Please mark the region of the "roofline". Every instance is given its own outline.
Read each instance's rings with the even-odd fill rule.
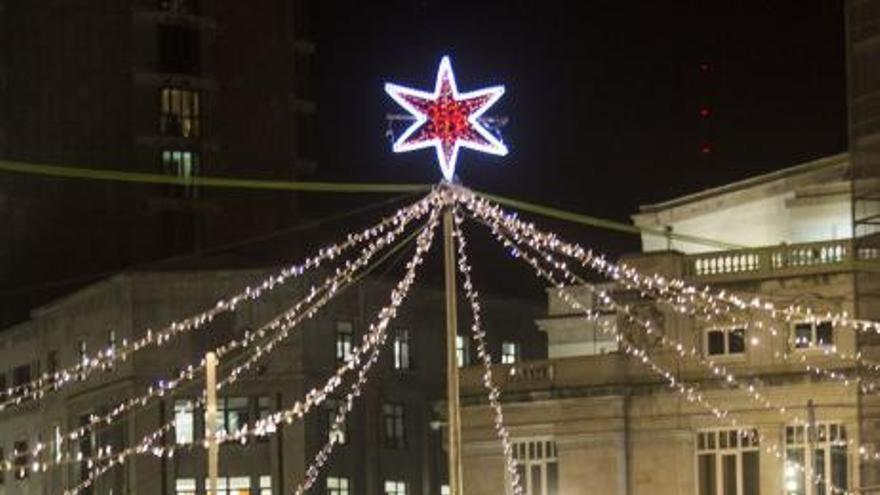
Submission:
[[[640,211],[632,216],[636,217],[642,214],[647,214],[659,212],[687,204],[751,188],[760,185],[815,171],[849,164],[850,155],[848,151],[828,156],[772,172],[751,177],[738,181],[671,199],[663,202],[638,206]]]

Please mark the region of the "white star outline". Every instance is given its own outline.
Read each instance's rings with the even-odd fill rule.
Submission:
[[[435,147],[438,161],[444,178],[449,182],[453,181],[458,153],[461,147],[504,157],[508,152],[507,147],[477,120],[505,93],[505,87],[501,85],[484,88],[464,93],[459,93],[449,57],[445,55],[441,60],[437,73],[434,92],[430,93],[387,82],[384,89],[390,97],[413,116],[417,120],[393,143],[392,150],[397,153]],[[407,143],[407,139],[428,121],[428,116],[412,105],[406,100],[405,95],[421,99],[434,100],[439,99],[442,83],[447,78],[455,101],[486,97],[486,102],[468,116],[468,121],[479,135],[485,139],[486,143],[460,138],[455,139],[451,157],[447,163],[440,138]]]

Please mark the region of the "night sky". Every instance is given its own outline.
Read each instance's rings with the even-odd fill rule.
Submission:
[[[440,176],[431,149],[395,156],[386,137],[385,113],[402,111],[382,92],[386,80],[430,91],[441,55],[450,54],[460,90],[465,91],[492,84],[505,84],[508,92],[488,113],[510,117],[503,133],[511,154],[496,158],[466,150],[459,157],[459,174],[464,183],[474,188],[624,222],[642,204],[656,202],[839,152],[846,148],[844,19],[840,0],[643,1],[398,1],[320,2],[317,45],[320,86],[321,163],[312,180],[391,182],[436,182]],[[617,254],[638,249],[638,238],[546,222],[581,241]],[[349,201],[309,200],[322,213]],[[699,109],[705,106],[713,113],[708,119],[699,118]],[[710,154],[700,152],[704,142],[713,147]]]

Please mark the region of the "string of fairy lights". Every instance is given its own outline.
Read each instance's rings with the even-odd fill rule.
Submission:
[[[535,227],[464,187],[444,184],[417,202],[400,209],[369,228],[348,235],[344,241],[325,248],[303,262],[288,268],[192,317],[179,320],[157,330],[147,330],[144,336],[100,351],[63,370],[44,374],[27,384],[10,387],[0,409],[24,404],[100,371],[107,371],[117,362],[143,349],[163,346],[181,334],[206,327],[217,314],[234,310],[243,302],[253,302],[280,285],[334,260],[352,248],[364,245],[355,261],[347,261],[319,284],[312,285],[302,299],[253,332],[249,331],[214,348],[219,358],[246,358],[218,383],[218,390],[235,382],[278,347],[301,322],[311,318],[356,277],[379,252],[395,244],[412,222],[430,216],[416,237],[416,249],[404,275],[391,292],[389,303],[381,309],[361,342],[322,387],[311,389],[292,406],[275,412],[233,431],[208,432],[203,441],[180,445],[163,445],[165,435],[174,430],[174,420],[163,424],[129,447],[116,451],[110,445],[100,446],[92,457],[62,449],[66,443],[71,443],[99,426],[108,425],[195,380],[205,369],[205,360],[187,365],[173,378],[158,381],[144,393],[121,402],[102,415],[90,416],[88,423],[40,443],[27,452],[16,451],[0,462],[0,473],[24,468],[14,462],[24,453],[34,460],[28,468],[34,472],[46,472],[51,466],[79,462],[88,467],[88,475],[63,494],[76,495],[95,483],[102,475],[137,455],[171,457],[181,450],[207,447],[212,439],[219,443],[246,442],[251,438],[275,434],[283,426],[303,419],[310,411],[326,402],[345,383],[348,372],[357,372],[331,421],[331,428],[341,428],[368,379],[370,370],[379,359],[387,337],[387,328],[415,282],[416,273],[432,243],[441,210],[453,208],[458,265],[464,291],[472,313],[471,327],[495,428],[502,445],[511,488],[516,495],[524,493],[513,452],[510,430],[504,424],[500,388],[496,383],[482,323],[479,295],[474,287],[462,224],[466,220],[458,208],[463,207],[468,216],[487,226],[512,256],[530,265],[539,277],[557,289],[558,297],[617,343],[620,350],[661,378],[684,399],[710,412],[714,418],[741,430],[746,425],[726,408],[715,405],[699,386],[685,383],[618,330],[616,323],[572,296],[571,286],[583,286],[592,291],[603,307],[629,322],[682,360],[689,360],[705,368],[722,389],[732,386],[746,393],[760,408],[774,410],[795,424],[810,425],[799,413],[771,401],[759,379],[744,383],[726,365],[705,355],[696,345],[687,345],[668,335],[649,318],[639,317],[631,304],[617,302],[608,291],[584,283],[563,259],[571,259],[580,267],[597,272],[622,288],[636,292],[647,301],[656,301],[678,313],[718,324],[741,324],[770,334],[772,338],[786,337],[774,324],[793,321],[828,322],[835,328],[880,334],[879,323],[852,318],[845,310],[816,312],[802,305],[777,306],[772,300],[757,296],[746,298],[733,293],[694,287],[682,279],[642,274],[636,269],[608,261],[604,257]],[[802,355],[794,359],[811,374],[845,386],[856,384],[861,392],[874,392],[877,382],[824,367]],[[295,489],[297,495],[312,488],[332,454],[339,437],[329,434],[326,443],[318,450]],[[817,484],[827,482],[811,470],[786,458],[785,449],[757,430],[750,430],[767,453],[773,455]],[[830,346],[819,355],[857,364],[870,372],[880,371],[880,365],[857,352],[848,353]],[[850,438],[845,441],[866,461],[880,461],[880,454]],[[833,494],[852,494],[847,489],[829,485]],[[753,312],[765,316],[769,323],[750,317]],[[51,459],[40,459],[49,448],[55,453]],[[790,359],[776,351],[776,358]],[[752,345],[768,344],[758,339]]]
[[[219,359],[236,350],[243,350],[262,339],[270,332],[276,332],[275,336],[266,343],[258,344],[245,362],[232,369],[229,375],[218,383],[218,390],[235,382],[241,374],[247,371],[286,338],[292,328],[305,319],[310,318],[333,297],[343,281],[351,280],[355,273],[367,265],[377,252],[394,243],[399,235],[414,221],[424,216],[430,203],[418,205],[397,220],[395,228],[369,242],[356,260],[347,262],[321,284],[312,286],[305,297],[282,313],[255,331],[246,331],[242,339],[233,339],[213,349]],[[37,442],[28,454],[36,460],[43,451],[51,450],[56,453],[53,459],[35,463],[29,468],[36,471],[43,471],[53,464],[83,461],[78,454],[62,453],[63,442],[77,440],[97,426],[109,426],[136,407],[144,407],[153,399],[167,395],[182,385],[191,381],[204,370],[206,363],[204,358],[197,363],[184,366],[173,379],[157,380],[156,385],[151,385],[144,394],[127,399],[111,408],[103,415],[91,414],[86,423],[63,434],[56,433],[48,442]],[[13,450],[5,459],[0,459],[0,472],[13,469],[15,458],[26,453]],[[328,294],[323,297],[304,314],[301,309],[312,304],[321,294]]]
[[[534,245],[529,245],[527,241],[518,242],[502,235],[496,225],[493,229],[496,239],[509,249],[514,258],[522,259],[534,269],[538,276],[557,288],[557,296],[576,311],[581,312],[587,321],[596,322],[599,329],[604,333],[611,335],[626,354],[634,358],[648,369],[662,378],[689,402],[697,404],[713,414],[718,421],[729,421],[732,427],[739,429],[746,426],[726,409],[715,405],[695,386],[685,384],[672,373],[656,363],[645,350],[628,341],[623,335],[618,332],[615,325],[601,318],[602,312],[586,307],[571,294],[567,287],[578,283],[578,278],[562,264],[553,262],[552,256],[549,260],[544,252],[541,257],[561,272],[566,280],[565,283],[559,280],[548,270],[540,266],[539,257],[529,255],[526,250],[530,248],[540,252]],[[821,476],[816,475],[800,464],[792,463],[784,457],[783,451],[775,442],[768,442],[766,435],[748,430],[750,435],[756,435],[758,441],[768,453],[784,461],[792,468],[802,473],[813,483],[825,482]],[[843,495],[853,495],[850,491],[831,485],[831,492]],[[604,302],[610,302],[606,294]]]
[[[471,330],[473,338],[477,345],[478,358],[483,367],[482,383],[487,392],[490,407],[493,411],[494,429],[501,442],[513,495],[521,495],[525,493],[522,482],[513,453],[513,447],[509,430],[505,425],[501,401],[501,391],[494,378],[492,364],[492,357],[487,348],[486,333],[482,326],[481,309],[478,293],[474,287],[471,273],[472,269],[467,253],[467,243],[461,227],[464,220],[457,207],[453,210],[454,228],[453,234],[457,244],[458,263],[458,269],[462,277],[462,286],[465,292],[465,297],[470,306],[472,318]]]
[[[418,235],[416,252],[406,266],[407,272],[392,292],[389,303],[380,310],[377,319],[363,339],[362,346],[354,347],[344,363],[322,388],[313,388],[305,396],[304,400],[295,402],[293,406],[257,420],[253,425],[247,424],[232,432],[223,430],[212,433],[217,443],[246,442],[249,437],[271,435],[278,431],[278,426],[300,420],[311,410],[326,401],[341,384],[345,373],[358,367],[364,355],[383,344],[388,325],[397,315],[398,309],[406,298],[415,280],[417,268],[423,263],[424,255],[430,248],[439,218],[439,209],[435,208],[431,213],[430,224]],[[153,444],[163,435],[154,432],[143,438],[137,446],[110,455],[92,464],[96,467],[90,470],[88,476],[75,486],[64,491],[64,495],[76,495],[94,484],[97,479],[112,468],[124,464],[130,456],[147,453],[160,457],[173,457],[180,446],[157,446]],[[375,358],[371,356],[361,369],[353,387],[346,397],[344,404],[352,403],[366,381],[367,373],[372,365],[370,359],[378,359],[378,350]],[[189,449],[197,447],[208,448],[211,433],[206,433],[205,441],[182,446]],[[310,464],[309,469],[320,469],[326,459],[319,454]]]
[[[48,392],[56,391],[65,386],[83,380],[95,372],[112,370],[114,364],[127,358],[134,353],[150,347],[161,347],[183,333],[201,329],[207,325],[218,315],[235,310],[240,303],[256,300],[292,279],[302,276],[305,272],[315,269],[332,260],[353,247],[381,236],[392,226],[411,222],[414,214],[424,211],[436,198],[436,192],[432,192],[415,203],[399,209],[376,224],[357,232],[349,234],[344,241],[320,249],[317,254],[298,264],[286,267],[254,286],[248,286],[242,291],[228,298],[217,301],[214,306],[195,315],[175,321],[157,330],[147,329],[141,337],[131,340],[123,339],[120,345],[109,345],[92,355],[83,355],[76,364],[63,369],[48,371],[28,382],[7,387],[1,394],[0,411],[43,397]]]

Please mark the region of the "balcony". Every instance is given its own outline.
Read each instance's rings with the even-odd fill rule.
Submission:
[[[684,256],[684,275],[688,278],[707,282],[773,278],[829,273],[833,272],[852,271],[855,266],[852,239],[839,240],[743,249],[688,255]],[[876,259],[878,254],[871,251],[862,254],[861,259]]]

